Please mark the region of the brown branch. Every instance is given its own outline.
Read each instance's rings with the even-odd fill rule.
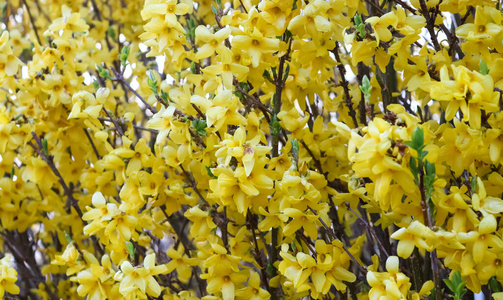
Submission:
[[[320,174],[324,174],[320,160],[317,159],[314,155],[314,154],[308,146],[304,141],[305,140],[300,140],[300,141],[303,146],[307,151],[310,155],[314,161],[315,165],[318,170],[318,171]]]
[[[200,200],[205,206],[209,206],[208,202],[205,199],[200,192],[197,187],[197,184],[195,180],[191,174],[184,169],[182,165],[180,165],[180,168],[186,177],[189,181],[191,187],[198,196]]]
[[[255,219],[255,215],[251,213],[252,212],[248,209],[247,219],[248,225],[249,226],[252,233],[253,242],[255,247],[255,254],[254,252],[255,259],[261,268],[261,277],[262,285],[266,288],[269,293],[271,292],[269,284],[269,279],[266,270],[266,262],[264,262],[264,261],[258,246],[256,234],[255,230],[257,227],[256,221]]]
[[[426,27],[431,37],[432,42],[434,46],[435,51],[439,52],[441,48],[434,30],[435,26],[435,22],[436,14],[430,15],[429,11],[426,4],[425,0],[419,0],[420,4],[420,10],[421,14],[425,17],[426,21],[427,22]]]
[[[340,83],[344,89],[346,104],[349,110],[349,116],[352,118],[355,128],[358,128],[358,122],[356,118],[356,113],[353,107],[352,98],[350,94],[349,88],[349,84],[345,77],[346,71],[344,65],[343,65],[339,54],[339,50],[340,48],[339,43],[336,42],[336,44],[335,49],[331,50],[334,55],[338,64],[337,65],[341,78]]]
[[[93,141],[86,128],[83,128],[83,130],[91,145],[96,156],[98,160],[101,159],[101,156],[100,156],[98,151]]]
[[[366,274],[367,270],[363,267],[343,243],[342,244],[343,250],[344,250],[355,264],[362,274]],[[321,219],[316,212],[316,211],[309,207],[308,208],[317,216],[318,216],[318,219],[325,229],[333,239],[334,240],[338,240],[340,241],[336,236],[334,232],[332,231],[330,227],[328,227],[326,223]]]
[[[370,223],[357,213],[350,207],[349,203],[346,203],[346,206],[350,212],[352,212],[363,224],[374,238],[376,241],[378,246],[382,252],[385,256],[385,257],[386,258],[381,260],[385,262],[388,257],[389,257],[389,253],[388,252],[382,243],[374,229],[374,226],[370,224]]]
[[[137,98],[144,104],[146,108],[152,112],[153,114],[157,113],[157,109],[156,109],[149,104],[145,99],[138,94],[136,90],[133,89],[129,83],[130,82],[127,82],[121,73],[117,71],[114,67],[110,67],[111,69],[114,73],[116,77],[114,80],[122,82]]]
[[[120,135],[123,136],[125,135],[125,133],[123,129],[114,118],[112,118],[109,112],[103,107],[103,109],[108,117],[109,118],[108,120],[112,122],[114,124],[115,128]]]
[[[38,154],[40,158],[46,162],[58,179],[59,182],[62,187],[67,198],[66,209],[70,211],[70,207],[73,207],[79,216],[82,221],[84,225],[88,225],[86,221],[82,220],[83,213],[78,204],[78,201],[74,197],[72,191],[66,183],[61,174],[55,165],[52,156],[48,156],[42,151],[43,147],[42,142],[35,132],[32,132],[32,135],[37,145],[36,147],[30,140],[28,143],[34,150]],[[102,255],[104,254],[104,251],[99,244],[95,236],[91,236],[94,245],[96,250]]]
[[[44,46],[43,45],[39,36],[37,29],[35,25],[35,22],[30,10],[30,9],[25,0],[21,0],[26,8],[26,10],[27,12],[34,31],[38,42],[40,46]]]

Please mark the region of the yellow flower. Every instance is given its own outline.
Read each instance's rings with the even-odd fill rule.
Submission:
[[[76,273],[85,268],[85,264],[77,258],[80,256],[73,242],[68,244],[64,252],[60,255],[56,255],[55,259],[50,263],[56,265],[64,265],[68,267],[66,273],[67,277]]]
[[[202,274],[201,278],[207,280],[207,291],[216,294],[220,294],[223,300],[231,300],[235,299],[235,294],[237,286],[238,286],[248,278],[248,272],[244,270],[239,272],[234,272],[227,267],[221,265],[219,266],[215,266],[215,268],[211,274]]]
[[[110,90],[106,88],[100,88],[97,92],[97,96],[95,97],[90,93],[86,91],[82,91],[77,93],[73,95],[72,99],[73,105],[72,110],[67,119],[74,118],[84,118],[88,117],[97,118],[100,112],[110,93]],[[84,106],[86,108],[82,111],[81,111]]]
[[[9,40],[9,31],[4,31],[0,37],[0,80],[7,76],[12,76],[17,74],[19,66],[22,66],[22,62],[15,56],[10,45]]]
[[[489,52],[488,47],[492,48],[496,47],[497,39],[498,35],[503,29],[501,25],[501,13],[496,9],[489,6],[477,6],[474,22],[461,25],[456,30],[456,35],[461,38],[466,40],[467,42],[462,44],[463,50],[473,52],[476,50],[483,54],[485,57],[489,57]]]
[[[493,91],[493,80],[491,76],[487,75],[483,75],[475,71],[471,71],[467,68],[463,66],[452,66],[454,80],[450,79],[447,66],[445,64],[440,71],[441,81],[432,85],[430,92],[432,98],[441,101],[448,101],[445,113],[445,117],[448,121],[452,120],[459,109],[463,114],[463,120],[469,122],[475,129],[479,129],[481,125],[481,108],[489,112],[494,112],[499,110],[498,101],[499,97],[497,93]]]
[[[331,9],[329,2],[319,0],[315,0],[306,5],[304,9],[304,13],[296,16],[289,22],[288,29],[293,33],[298,34],[302,39],[309,36],[313,38],[319,38],[320,33],[326,33],[331,31],[332,26],[330,21],[328,20],[327,11]]]
[[[433,248],[431,244],[430,246],[427,241],[430,241],[434,239],[434,232],[419,221],[414,221],[406,227],[401,228],[392,234],[390,237],[399,241],[398,243],[397,252],[398,256],[405,258],[409,258],[413,251],[415,247],[432,252]]]
[[[114,284],[113,277],[115,273],[114,269],[112,268],[110,259],[108,255],[103,255],[101,259],[101,265],[93,255],[89,253],[84,254],[86,261],[90,266],[90,267],[79,272],[76,277],[71,278],[72,281],[77,281],[79,285],[77,290],[78,295],[82,297],[88,296],[91,299],[101,299],[112,297],[111,290]]]
[[[220,54],[226,49],[222,42],[229,37],[230,33],[230,29],[228,28],[221,29],[213,34],[205,26],[201,25],[195,29],[196,40],[200,43],[203,43],[196,54],[195,59],[199,60],[208,57],[212,55],[216,52]]]
[[[368,295],[370,300],[377,300],[385,298],[391,300],[408,299],[411,285],[410,280],[407,276],[399,271],[399,260],[397,256],[389,256],[386,261],[386,268],[387,272],[377,272],[372,270],[367,272],[367,280],[371,288]],[[419,293],[414,293],[411,299],[420,299],[425,296],[430,294],[430,291],[435,287],[431,280],[424,283]]]
[[[246,52],[250,55],[252,62],[252,66],[255,68],[259,66],[259,63],[263,54],[270,54],[275,52],[279,50],[280,43],[278,39],[268,38],[264,37],[260,31],[255,29],[251,34],[245,34],[234,36],[232,40],[232,47],[238,49],[242,50]]]
[[[318,220],[318,216],[306,213],[294,208],[287,208],[283,210],[283,214],[291,218],[292,218],[284,228],[283,226],[283,233],[287,236],[293,235],[298,230],[303,227],[308,237],[314,238],[317,236],[317,232],[316,221]]]
[[[191,9],[189,5],[185,3],[176,3],[179,1],[175,0],[162,1],[160,0],[146,0],[144,6],[141,12],[141,16],[143,20],[147,20],[157,15],[164,15],[165,21],[172,24],[177,22],[176,16],[184,15],[184,14],[188,13]]]
[[[83,19],[81,19],[80,13],[72,13],[72,9],[65,5],[64,4],[61,8],[62,13],[62,17],[54,20],[48,29],[54,33],[61,31],[59,30],[64,30],[60,36],[64,39],[68,39],[74,32],[81,32],[89,30],[89,25],[87,25]]]
[[[204,72],[214,76],[217,75],[222,75],[222,81],[226,89],[232,90],[233,84],[233,76],[240,82],[245,80],[249,70],[249,68],[247,67],[233,62],[232,58],[232,54],[230,50],[225,49],[221,51],[217,58],[222,64],[208,66],[202,70]]]
[[[190,228],[190,232],[191,236],[197,240],[205,240],[209,234],[211,230],[212,230],[218,226],[213,222],[211,217],[208,212],[201,210],[199,207],[195,206],[187,210],[184,215],[188,219],[193,222],[192,226]]]
[[[170,272],[176,271],[177,276],[181,281],[185,283],[189,281],[191,274],[192,276],[192,271],[191,266],[195,265],[197,261],[196,259],[187,257],[184,253],[183,255],[178,251],[174,249],[168,249],[166,253],[172,260],[166,265],[167,269],[167,273],[172,273]]]
[[[20,293],[20,289],[15,283],[18,279],[18,275],[16,270],[10,265],[12,259],[11,255],[7,255],[1,259],[0,264],[0,297],[4,296],[5,292],[7,292],[14,295],[18,295]]]
[[[106,203],[106,200],[101,192],[96,192],[92,197],[92,203],[95,208],[87,207],[89,211],[85,213],[81,218],[85,221],[93,221],[84,227],[84,234],[88,235],[92,235],[105,228],[107,223],[120,214],[121,212],[114,203]]]
[[[213,100],[209,100],[203,97],[197,96],[192,96],[191,102],[199,106],[206,115],[206,121],[208,127],[214,126],[214,131],[218,131],[224,124],[233,125],[246,125],[246,119],[237,111],[239,107],[239,99],[231,93],[233,92],[229,90],[222,90],[215,96]]]
[[[155,266],[155,259],[156,255],[154,253],[146,256],[144,260],[143,267],[134,267],[127,261],[123,262],[121,266],[121,271],[117,272],[114,277],[114,280],[120,281],[119,292],[125,297],[129,299],[140,298],[146,298],[147,296],[158,297],[161,292],[161,287],[154,277],[157,275],[167,273],[167,267],[164,265]]]
[[[365,20],[365,22],[371,25],[374,31],[371,35],[376,38],[378,45],[381,39],[383,42],[387,42],[392,39],[392,35],[388,27],[390,26],[394,28],[398,25],[398,20],[397,16],[394,11],[392,11],[385,14],[380,17],[371,17]]]
[[[173,123],[174,113],[176,109],[175,106],[172,105],[166,108],[164,107],[150,119],[147,123],[148,128],[154,129],[159,131],[156,139],[156,143],[160,143],[164,141],[175,125]]]
[[[270,293],[265,290],[261,288],[261,282],[259,274],[255,272],[250,271],[250,275],[248,281],[248,286],[244,288],[239,290],[236,292],[236,296],[252,300],[255,300],[268,299],[271,297]]]

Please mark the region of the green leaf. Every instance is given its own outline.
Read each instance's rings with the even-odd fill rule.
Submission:
[[[475,176],[472,176],[471,181],[471,187],[472,193],[477,193],[478,190],[477,179]]]
[[[366,95],[370,95],[371,89],[372,91],[372,85],[371,87],[370,81],[367,75],[363,75],[365,76],[362,79],[362,85],[360,86],[360,90]]]
[[[249,87],[247,83],[243,82],[240,82],[239,85],[245,92],[248,92],[249,91]]]
[[[292,11],[293,10],[297,9],[297,1],[299,0],[294,0],[292,7]]]
[[[102,73],[101,71],[99,75],[100,77],[109,79],[110,77],[109,71],[107,69],[103,69]]]
[[[466,284],[465,282],[462,282],[457,286],[456,291],[457,294],[461,294],[462,291],[463,293],[464,288]],[[459,295],[461,296],[463,295]]]
[[[273,83],[273,79],[271,78],[270,73],[266,70],[264,70],[263,75],[263,77],[269,81],[269,82]]]
[[[191,63],[190,69],[192,74],[195,74],[196,72],[195,67],[195,63],[193,60]]]
[[[276,67],[271,67],[271,68],[274,78],[277,78],[277,74]]]
[[[299,158],[299,143],[297,139],[293,139],[295,140],[290,140],[292,145],[292,150],[293,154],[297,160],[298,156]]]
[[[434,178],[436,173],[436,171],[435,164],[430,163],[427,159],[425,162],[426,176]]]
[[[128,46],[123,46],[122,51],[121,49],[121,54],[119,54],[119,59],[123,66],[125,66],[127,64],[127,60],[130,52],[130,47]]]
[[[220,10],[222,7],[222,5],[221,0],[215,0],[217,4],[217,6]]]
[[[211,5],[212,13],[213,11],[214,15],[219,15],[218,12],[217,8],[213,5]]]
[[[455,289],[451,280],[449,279],[443,279],[444,282],[449,289],[450,289],[453,293]]]
[[[420,154],[421,151],[424,146],[424,136],[423,129],[417,126],[412,135],[412,141],[410,142],[406,142],[405,144],[418,152],[418,156],[419,158]]]
[[[99,83],[95,80],[93,80],[93,86],[96,91],[99,89]]]
[[[64,230],[65,239],[66,239],[68,243],[73,243],[73,241],[70,235],[65,231]]]
[[[111,78],[109,73],[108,69],[103,68],[101,65],[97,65],[98,73],[99,76],[103,78],[107,78],[107,79]]]
[[[296,252],[297,250],[297,248],[294,241],[293,240],[290,244],[293,252]]]
[[[421,107],[418,105],[417,107],[417,111],[420,116],[424,115],[423,114]],[[421,118],[422,120],[422,117]]]
[[[452,281],[454,284],[454,286],[458,286],[462,281],[462,279],[460,271],[456,271],[452,273]]]
[[[363,22],[361,16],[359,14],[355,14],[354,18],[354,22],[356,26],[358,26],[362,24],[363,24]]]
[[[288,64],[285,69],[283,79],[283,81],[286,81],[289,75],[290,68],[289,64]]]
[[[272,117],[271,122],[271,129],[273,136],[273,137],[276,141],[279,137],[280,131],[281,131],[281,127],[279,123],[279,119],[278,119],[276,114],[275,113]]]
[[[364,24],[361,24],[356,27],[356,28],[360,34],[361,37],[364,38],[366,37],[365,26]]]
[[[193,18],[190,18],[188,22],[189,28],[191,29],[195,29],[195,23]]]
[[[493,292],[501,292],[500,285],[496,277],[492,277],[489,281],[489,286]]]
[[[107,33],[108,33],[108,37],[109,35],[113,41],[114,40],[116,39],[116,34],[114,29],[112,28],[114,27],[109,27]]]
[[[48,147],[48,143],[46,139],[42,139],[41,141],[42,145],[42,149],[43,153],[47,156],[49,156]]]
[[[129,241],[127,241],[126,244],[126,248],[130,257],[131,260],[134,260],[135,254],[135,248],[133,244]]]
[[[192,123],[193,126],[199,134],[206,135],[206,130],[207,125],[205,120],[193,120]]]
[[[163,90],[161,90],[161,97],[167,105],[168,102],[168,94]]]
[[[481,59],[479,63],[479,67],[480,73],[484,75],[488,75],[490,70],[487,65],[485,61]]]
[[[274,273],[274,267],[270,260],[268,260],[266,270],[267,274],[272,277],[272,276]]]
[[[213,174],[211,170],[208,166],[205,166],[206,169],[209,176],[214,179],[218,179],[218,177]]]
[[[157,80],[154,75],[152,71],[150,71],[148,77],[147,82],[151,90],[156,94],[157,94],[157,88],[158,90],[157,82],[158,84]]]
[[[415,158],[413,157],[411,157],[410,160],[410,167],[409,165],[412,174],[413,174],[416,184],[420,183],[419,182],[419,175],[417,163]]]

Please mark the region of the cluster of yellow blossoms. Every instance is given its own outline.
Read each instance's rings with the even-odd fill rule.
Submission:
[[[501,2],[494,0],[115,0],[9,0],[0,2],[0,257],[0,296],[24,299],[267,299],[462,299],[480,293],[503,300],[503,154],[503,22]]]

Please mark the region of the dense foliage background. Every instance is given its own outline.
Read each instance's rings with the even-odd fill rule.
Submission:
[[[486,296],[502,300],[503,266],[503,178],[501,169],[503,142],[503,34],[501,2],[490,0],[179,0],[0,0],[0,234],[0,296],[23,299],[258,299],[462,299],[483,291]]]

